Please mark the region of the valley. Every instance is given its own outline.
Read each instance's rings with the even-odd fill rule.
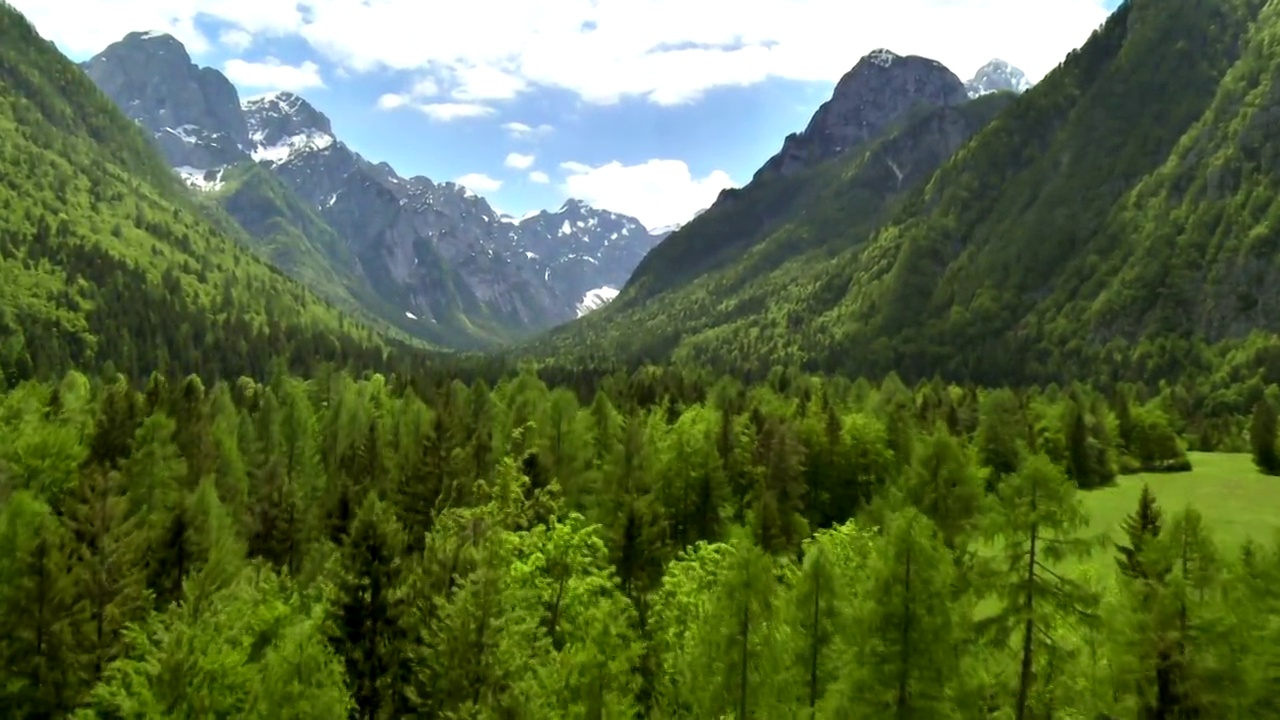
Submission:
[[[993,59],[967,80],[933,57],[879,48],[853,58],[800,130],[776,139],[748,181],[669,228],[575,198],[564,180],[558,208],[505,216],[478,189],[369,161],[325,113],[340,109],[322,85],[243,96],[188,28],[133,32],[75,63],[19,10],[0,1],[0,657],[0,708],[19,718],[916,718],[1266,718],[1280,716],[1280,349],[1274,209],[1280,206],[1280,166],[1273,161],[1280,0],[1124,0],[1041,77]],[[549,90],[542,25],[485,82],[432,89],[453,111],[511,125],[489,105]],[[207,24],[236,8],[205,4],[189,18],[223,46],[305,47],[366,83],[378,72],[340,65],[319,34],[325,12],[371,12],[372,4],[305,5],[305,32],[213,33]],[[573,106],[607,105],[620,143],[639,140],[634,117],[667,112],[697,127],[699,109],[738,98],[673,87],[605,102],[580,87]],[[625,198],[647,220],[671,176],[648,175]],[[711,43],[648,47],[643,56],[676,53],[688,84]],[[734,75],[730,85],[773,103],[781,85]],[[572,23],[587,37],[617,19],[597,8]],[[531,154],[510,168],[551,182]]]
[[[482,197],[456,183],[401,177],[386,163],[370,163],[335,136],[328,118],[299,95],[280,91],[241,100],[234,86],[217,69],[195,66],[182,43],[165,33],[133,32],[82,64],[89,77],[130,117],[149,132],[162,155],[187,183],[241,224],[269,260],[348,311],[359,313],[376,325],[393,328],[438,347],[474,350],[531,334],[574,318],[623,285],[639,260],[669,232],[652,233],[633,218],[598,210],[572,199],[559,208],[518,219],[497,214]]]

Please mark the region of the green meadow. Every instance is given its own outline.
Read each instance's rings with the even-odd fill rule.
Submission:
[[[1167,519],[1189,505],[1202,513],[1221,550],[1229,552],[1241,546],[1249,536],[1260,542],[1269,542],[1280,527],[1280,478],[1265,476],[1258,472],[1248,454],[1208,453],[1188,453],[1194,469],[1190,472],[1168,474],[1150,473],[1119,477],[1113,486],[1081,493],[1081,499],[1091,518],[1090,532],[1109,532],[1117,541],[1123,538],[1120,525],[1126,515],[1134,511],[1143,482],[1149,483]]]

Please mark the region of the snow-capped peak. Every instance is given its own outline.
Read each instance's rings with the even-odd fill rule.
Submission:
[[[1007,91],[1022,93],[1030,89],[1033,85],[1022,70],[1001,59],[993,59],[979,69],[974,76],[966,85],[969,95],[974,98],[996,92]]]
[[[336,142],[327,118],[294,93],[286,91],[276,91],[246,99],[241,103],[249,130],[250,146],[247,150],[254,160],[280,165],[301,153],[326,149]]]
[[[316,124],[327,124],[327,120],[301,97],[292,92],[286,91],[273,91],[242,100],[241,105],[243,111],[251,115],[281,117],[294,116]]]

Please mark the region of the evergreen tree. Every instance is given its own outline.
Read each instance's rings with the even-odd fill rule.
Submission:
[[[90,666],[91,676],[96,679],[106,664],[117,656],[121,648],[121,633],[127,624],[143,617],[148,607],[142,563],[146,537],[142,531],[142,516],[128,514],[128,499],[119,473],[93,469],[83,473],[78,493],[68,510],[68,523],[77,544],[71,567],[87,624],[86,638],[81,641],[82,650],[92,658]]]
[[[1121,527],[1128,540],[1128,545],[1115,544],[1120,556],[1117,561],[1120,571],[1125,576],[1136,579],[1159,579],[1161,572],[1147,567],[1150,561],[1146,558],[1148,546],[1159,538],[1162,528],[1162,512],[1148,483],[1144,483],[1138,502],[1138,508],[1121,522]]]
[[[1035,707],[1048,705],[1044,698],[1053,696],[1049,684],[1053,676],[1038,671],[1039,660],[1049,660],[1053,657],[1038,657],[1037,648],[1051,652],[1054,646],[1053,634],[1060,618],[1067,622],[1086,620],[1091,614],[1089,593],[1081,583],[1052,569],[1049,564],[1088,554],[1095,543],[1078,535],[1088,522],[1071,483],[1060,469],[1042,454],[1028,457],[1019,471],[1000,486],[997,505],[988,519],[990,534],[1003,544],[998,579],[990,588],[999,593],[1002,609],[980,626],[997,642],[1003,642],[1016,633],[1019,674],[1013,709],[1018,720],[1037,715]]]
[[[957,549],[963,546],[966,538],[974,528],[984,504],[984,491],[980,475],[971,456],[963,444],[946,432],[936,432],[922,438],[911,468],[905,479],[905,488],[908,499],[934,523],[948,547]]]
[[[345,688],[341,660],[333,654],[323,637],[324,606],[314,599],[293,593],[268,569],[248,569],[230,585],[212,595],[199,608],[188,604],[174,605],[127,632],[129,639],[127,653],[108,667],[102,683],[93,690],[88,717],[233,717],[257,720],[344,720],[354,708]]]
[[[407,659],[404,598],[405,574],[402,531],[391,509],[374,494],[368,494],[359,509],[341,553],[341,573],[337,584],[334,608],[332,644],[339,657],[345,659],[347,679],[355,705],[354,716],[367,720],[389,717],[403,712]]]
[[[1023,450],[1021,440],[1026,434],[1026,423],[1023,412],[1016,395],[1009,389],[997,389],[981,395],[979,421],[975,442],[981,464],[989,470],[988,489],[997,488],[1002,479],[1015,473],[1020,465]]]
[[[1254,464],[1264,475],[1280,475],[1280,453],[1277,449],[1277,416],[1275,408],[1267,397],[1262,397],[1255,405],[1250,425],[1250,439]]]
[[[9,497],[0,513],[0,659],[0,704],[12,717],[63,717],[76,705],[90,678],[94,656],[91,648],[87,654],[79,647],[86,617],[76,601],[76,584],[72,569],[72,539],[44,502],[24,491]]]
[[[951,595],[952,561],[940,535],[931,520],[909,506],[891,517],[874,564],[870,570],[869,607],[865,610],[866,638],[860,645],[860,667],[849,674],[840,715],[856,717],[938,718],[952,714],[950,691],[956,671],[957,646],[961,633]]]
[[[876,550],[873,533],[859,528],[851,522],[820,531],[804,542],[802,564],[788,590],[789,630],[785,637],[791,651],[783,658],[788,664],[785,681],[781,683],[784,698],[789,696],[793,716],[807,712],[811,717],[829,702],[842,677],[861,672],[861,661],[856,657],[862,637],[857,630],[859,606],[867,601],[864,578],[875,557]]]

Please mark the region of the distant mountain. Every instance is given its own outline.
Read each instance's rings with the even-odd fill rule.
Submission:
[[[1030,89],[1032,85],[1023,71],[1000,59],[993,59],[978,70],[972,79],[965,83],[966,91],[971,98],[1002,91],[1022,93]]]
[[[89,75],[131,118],[150,131],[158,147],[188,186],[209,193],[271,250],[269,257],[328,296],[354,295],[366,310],[410,333],[444,345],[469,348],[527,335],[579,316],[586,294],[599,288],[619,289],[643,256],[663,236],[649,233],[637,220],[572,202],[556,213],[542,213],[517,222],[499,216],[482,197],[455,183],[400,177],[388,163],[370,163],[335,137],[327,117],[298,95],[281,91],[241,101],[233,85],[216,70],[196,67],[180,42],[165,34],[135,32],[124,37],[82,65]],[[277,204],[243,201],[230,204],[226,178],[244,175],[230,167],[254,162],[272,173],[328,231],[290,226]],[[317,268],[316,262],[334,262],[335,252],[287,246],[291,243],[331,246],[333,235],[343,247],[335,256],[347,258],[345,267]],[[323,283],[325,277],[343,277],[341,289]],[[272,223],[264,222],[263,208],[271,208]],[[560,232],[567,221],[572,232]]]
[[[723,191],[713,205],[670,236],[643,259],[615,306],[641,303],[663,291],[683,286],[702,275],[740,263],[748,252],[802,206],[813,189],[806,180],[791,181],[838,157],[855,158],[910,120],[937,108],[958,108],[970,102],[961,80],[945,66],[929,58],[902,56],[882,48],[862,57],[836,85],[831,98],[819,107],[803,131],[786,136],[779,151],[760,168],[746,187]],[[794,242],[779,247],[771,259],[799,253],[803,248]],[[898,177],[890,189],[897,193],[904,181]],[[933,146],[922,141],[922,156],[925,149]],[[955,138],[943,144],[951,148]]]
[[[569,297],[575,298],[575,311],[580,315],[601,305],[599,298],[616,296],[644,256],[667,235],[663,231],[650,232],[636,219],[591,207],[577,200],[569,200],[556,212],[543,211],[519,221],[514,237],[516,250],[545,265],[545,279],[555,287],[564,289]]]

